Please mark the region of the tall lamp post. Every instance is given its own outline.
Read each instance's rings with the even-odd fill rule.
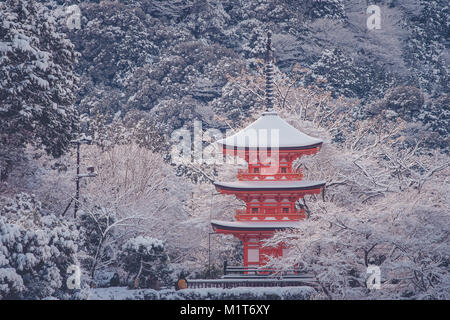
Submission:
[[[219,235],[218,233],[214,232],[209,232],[208,235],[208,275],[210,278],[211,274],[211,235]],[[221,193],[220,192],[212,193],[211,191],[210,214],[210,221],[212,218],[212,211],[213,201],[213,197],[217,195],[221,195]],[[224,264],[224,270],[226,269],[227,261],[225,261]]]
[[[211,235],[218,235],[217,233],[213,232],[209,232],[208,235],[208,276],[210,279],[211,275]]]
[[[76,174],[75,178],[76,190],[75,198],[71,200],[64,211],[62,215],[64,216],[74,199],[75,199],[74,208],[74,218],[76,218],[77,212],[79,207],[80,187],[80,180],[83,178],[94,177],[98,176],[93,166],[87,166],[88,173],[80,173],[80,148],[81,144],[91,144],[92,138],[89,136],[82,135],[80,138],[71,141],[70,143],[76,145]]]
[[[209,232],[208,235],[208,277],[212,276],[211,275],[211,235],[218,235],[214,232]],[[210,221],[212,217],[212,209],[213,201],[213,197],[217,195],[221,195],[221,193],[212,193],[211,191],[211,195],[210,200],[211,198],[210,205]]]

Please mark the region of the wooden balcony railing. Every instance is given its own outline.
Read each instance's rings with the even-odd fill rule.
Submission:
[[[282,180],[292,181],[295,180],[302,180],[303,176],[302,172],[290,173],[281,173],[271,174],[251,173],[246,170],[239,170],[237,176],[238,180],[243,181],[262,181],[273,180],[277,181]]]
[[[239,221],[266,221],[270,220],[275,221],[296,221],[304,219],[306,217],[304,209],[295,211],[284,212],[276,209],[266,209],[262,211],[264,212],[252,213],[249,212],[245,209],[240,209],[236,210],[236,219]]]
[[[309,274],[297,267],[287,270],[277,270],[261,267],[227,266],[224,269],[224,276],[219,279],[188,279],[188,288],[223,288],[246,287],[274,287],[297,286],[310,286],[316,288],[317,286],[317,282],[313,275]]]
[[[293,277],[285,278],[277,279],[279,278],[270,278],[254,279],[244,276],[240,279],[231,279],[227,278],[219,279],[188,279],[187,284],[189,289],[210,288],[227,288],[227,289],[239,287],[286,287],[305,286],[316,287],[318,286],[314,278],[306,277],[301,277],[297,278]]]
[[[254,266],[225,266],[224,269],[224,277],[232,278],[233,277],[238,278],[238,276],[246,275],[248,279],[250,275],[252,275],[259,278],[264,277],[270,276],[268,275],[285,276],[299,275],[304,272],[298,267],[294,267],[290,269],[284,270],[278,270],[271,268],[262,267]]]

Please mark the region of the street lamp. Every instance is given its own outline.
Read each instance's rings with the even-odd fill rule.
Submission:
[[[211,275],[211,235],[218,235],[217,233],[213,232],[209,232],[208,235],[208,276],[210,279]]]
[[[92,138],[83,134],[78,139],[70,141],[71,144],[75,144],[77,149],[76,154],[76,175],[75,179],[76,187],[76,191],[74,209],[74,218],[76,218],[77,213],[79,205],[80,187],[80,181],[82,178],[97,177],[94,166],[87,166],[87,173],[80,173],[80,148],[81,144],[92,144]],[[64,216],[73,201],[73,197],[62,214]]]
[[[217,233],[213,232],[209,232],[208,235],[208,275],[210,278],[211,270],[211,235],[217,235]],[[221,195],[221,193],[215,193],[211,192],[211,195],[210,200],[211,198],[210,205],[210,222],[212,218],[212,213],[213,197],[216,195]]]

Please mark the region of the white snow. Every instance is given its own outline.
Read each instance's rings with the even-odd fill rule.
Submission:
[[[161,240],[155,238],[149,237],[140,236],[130,239],[125,243],[124,248],[132,249],[135,251],[139,251],[140,249],[144,249],[149,253],[151,253],[154,249],[158,248],[159,249],[163,249],[164,247],[164,242]]]
[[[217,143],[228,146],[243,148],[267,147],[270,148],[305,147],[318,144],[324,142],[320,139],[311,137],[301,132],[289,124],[284,120],[278,116],[277,112],[271,111],[273,112],[264,112],[261,117],[241,131],[227,138],[217,141]]]
[[[263,221],[231,221],[211,220],[211,224],[219,226],[237,228],[248,229],[257,228],[255,229],[262,228],[295,228],[300,227],[302,222],[298,221],[273,221],[269,220]]]
[[[282,188],[291,189],[300,189],[307,188],[320,187],[326,183],[326,181],[245,181],[225,182],[215,181],[214,185],[221,187],[230,188],[255,189],[284,189]]]
[[[29,52],[34,54],[35,56],[37,52],[30,44],[31,40],[31,38],[26,36],[22,34],[17,34],[14,38],[12,42],[12,46],[15,48],[18,48],[19,50]]]
[[[294,300],[308,300],[316,292],[312,287],[304,286],[296,287],[241,287],[228,289],[216,288],[186,289],[177,291],[173,290],[162,290],[158,291],[150,289],[145,289],[131,290],[124,287],[98,288],[90,289],[88,300],[215,300],[256,299],[260,300],[269,299]]]
[[[1,52],[5,53],[10,51],[11,50],[11,46],[9,45],[7,44],[9,43],[4,42],[0,42],[0,52]]]

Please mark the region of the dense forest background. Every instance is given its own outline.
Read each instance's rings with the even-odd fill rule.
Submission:
[[[81,80],[76,102],[78,111],[91,117],[99,114],[110,119],[119,112],[122,119],[146,119],[161,132],[169,133],[196,118],[213,127],[223,127],[222,122],[215,120],[214,115],[226,116],[232,121],[253,116],[262,107],[256,96],[236,90],[228,79],[244,72],[255,73],[264,51],[265,35],[268,29],[272,29],[276,63],[280,71],[297,80],[296,85],[316,84],[330,91],[334,97],[344,96],[358,101],[353,117],[367,117],[380,111],[376,104],[393,111],[393,115],[425,126],[438,147],[446,147],[448,134],[448,71],[449,60],[448,45],[448,3],[443,1],[281,1],[153,1],[80,2],[82,28],[67,33],[81,57],[75,69]],[[366,9],[371,4],[379,5],[382,13],[381,30],[368,30]],[[303,70],[305,76],[299,76],[296,70]],[[60,2],[69,5],[77,1]]]
[[[450,93],[448,83],[449,49],[449,9],[447,0],[403,0],[369,1],[347,0],[223,0],[198,0],[44,1],[8,0],[0,4],[0,284],[0,297],[32,297],[85,298],[85,291],[63,290],[69,265],[82,265],[83,287],[108,285],[114,273],[118,275],[120,284],[135,287],[154,287],[156,278],[168,285],[183,271],[197,277],[219,276],[224,259],[240,264],[240,244],[229,237],[214,237],[212,269],[207,267],[209,217],[233,220],[233,210],[243,205],[234,199],[216,195],[210,181],[217,179],[234,179],[237,167],[173,162],[171,134],[179,128],[193,130],[194,121],[202,121],[202,129],[237,130],[255,119],[265,110],[263,66],[266,32],[272,30],[276,72],[276,110],[298,129],[327,141],[319,156],[298,163],[310,179],[327,179],[327,196],[307,198],[302,204],[311,212],[304,229],[295,234],[280,234],[278,241],[290,241],[299,248],[286,260],[272,263],[284,266],[303,263],[321,285],[320,298],[449,298],[449,205],[448,198]],[[99,175],[81,180],[80,212],[73,219],[73,206],[64,211],[74,196],[74,145],[69,141],[81,136],[92,137],[92,144],[81,146],[83,173],[92,164]],[[365,287],[365,267],[372,263],[386,269],[384,280],[390,289],[374,293]],[[368,30],[366,7],[374,4],[381,8],[381,29]],[[79,7],[80,27],[68,24],[69,6]],[[215,139],[204,136],[204,145]]]

